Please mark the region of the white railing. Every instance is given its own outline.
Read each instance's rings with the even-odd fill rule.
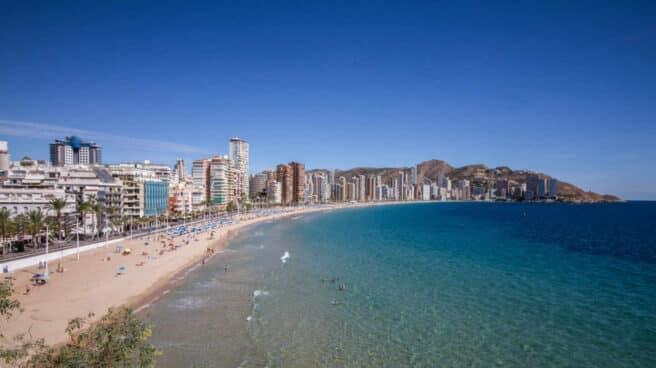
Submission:
[[[71,255],[77,254],[79,248],[73,247],[62,250],[51,252],[47,254],[41,254],[30,257],[0,263],[0,269],[4,270],[7,269],[11,272],[27,267],[33,266],[45,261],[53,261]],[[127,240],[128,238],[125,237],[81,246],[80,245],[79,250],[80,253],[106,246],[118,242]]]

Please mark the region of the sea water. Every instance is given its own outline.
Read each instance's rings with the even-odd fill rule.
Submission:
[[[166,367],[601,367],[656,367],[656,202],[631,202],[616,204],[429,203],[346,209],[285,219],[248,228],[231,242],[229,250],[188,275],[184,282],[143,313],[154,326],[153,341],[163,353],[159,365]]]

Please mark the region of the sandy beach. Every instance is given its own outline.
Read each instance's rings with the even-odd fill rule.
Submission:
[[[61,258],[65,272],[57,272],[58,261],[49,263],[50,279],[46,286],[31,286],[30,276],[41,271],[36,266],[18,270],[12,273],[16,295],[24,310],[3,324],[2,332],[7,338],[29,330],[33,338],[44,338],[47,344],[58,344],[66,341],[65,327],[70,319],[92,315],[91,322],[100,318],[109,307],[127,305],[136,308],[146,306],[173,285],[174,279],[182,277],[192,267],[202,266],[204,257],[220,256],[230,237],[245,227],[261,222],[313,212],[349,207],[373,205],[369,203],[300,208],[288,210],[283,213],[264,215],[243,215],[234,223],[217,228],[212,239],[209,231],[195,233],[190,236],[184,235],[162,243],[162,239],[156,241],[156,235],[151,235],[147,245],[147,236],[119,243],[133,252],[129,255],[115,253],[116,245],[100,248],[81,253],[79,262],[75,256]],[[119,274],[119,269],[122,265],[128,269]],[[170,242],[176,247],[169,247]],[[26,293],[27,286],[31,290]]]

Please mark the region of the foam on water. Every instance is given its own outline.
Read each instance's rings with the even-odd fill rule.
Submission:
[[[207,305],[208,299],[203,297],[192,296],[189,296],[178,299],[174,305],[177,309],[184,310],[189,310],[198,309],[202,308]]]
[[[256,298],[260,296],[265,296],[269,295],[269,293],[268,291],[260,290],[255,290],[253,293],[253,297]]]

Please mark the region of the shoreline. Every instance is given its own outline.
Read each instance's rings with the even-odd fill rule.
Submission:
[[[228,231],[222,239],[217,239],[215,246],[221,247],[220,251],[212,255],[203,257],[190,261],[189,264],[181,268],[170,277],[165,277],[151,287],[152,290],[149,290],[140,295],[135,296],[128,302],[124,305],[131,308],[135,314],[146,311],[150,306],[157,302],[165,295],[172,290],[180,286],[184,281],[188,274],[192,272],[202,265],[203,258],[208,259],[220,256],[224,253],[229,244],[239,233],[241,229]],[[258,222],[248,226],[252,226],[258,224]]]
[[[90,324],[97,322],[111,307],[128,306],[138,313],[146,309],[182,282],[187,275],[201,265],[204,258],[220,256],[229,245],[230,241],[243,230],[257,224],[310,213],[385,205],[428,203],[433,201],[419,202],[370,202],[329,205],[310,207],[277,209],[272,213],[260,216],[249,214],[234,219],[238,222],[215,228],[215,238],[210,238],[209,230],[184,235],[169,239],[159,248],[163,241],[148,235],[120,242],[125,248],[131,248],[133,254],[125,256],[115,252],[115,245],[101,247],[82,253],[78,262],[74,255],[63,257],[56,261],[50,261],[50,280],[46,286],[32,286],[29,280],[32,274],[40,271],[35,265],[11,272],[16,299],[20,301],[23,312],[16,314],[2,326],[5,338],[0,340],[0,345],[10,345],[12,336],[30,331],[34,338],[44,338],[47,344],[54,345],[66,342],[68,337],[65,332],[68,321],[74,318],[90,316]],[[55,271],[59,262],[63,265],[65,272],[59,273]],[[172,242],[177,249],[171,250],[166,246]],[[120,267],[127,267],[126,272],[116,272]],[[214,250],[210,255],[208,249]],[[24,292],[28,286],[29,293]]]

